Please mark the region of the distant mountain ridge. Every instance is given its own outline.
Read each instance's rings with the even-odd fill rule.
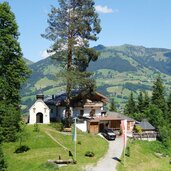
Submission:
[[[95,78],[97,86],[97,90],[110,98],[114,97],[119,107],[126,101],[129,95],[130,91],[134,91],[135,97],[140,90],[146,91],[151,95],[151,87],[157,75],[160,73],[165,84],[166,90],[170,90],[171,86],[171,49],[157,48],[148,48],[141,46],[137,46],[124,44],[126,45],[107,47],[100,45],[93,47],[101,53],[98,60],[94,62],[90,62],[88,70],[94,72],[93,77]],[[48,95],[60,92],[60,91],[65,89],[65,86],[62,80],[57,77],[57,72],[60,72],[60,67],[59,62],[54,60],[49,57],[35,63],[28,64],[32,71],[32,75],[23,88],[21,92],[22,98],[23,109],[26,109],[31,104],[35,97],[35,95],[38,91],[41,88],[45,95]]]
[[[34,63],[34,62],[31,61],[25,58],[23,58],[27,65],[30,65]]]

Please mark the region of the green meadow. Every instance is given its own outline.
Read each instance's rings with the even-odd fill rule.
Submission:
[[[74,142],[72,141],[72,137],[71,133],[64,134],[58,131],[50,125],[39,125],[40,132],[34,132],[34,125],[27,125],[25,131],[25,138],[21,145],[26,145],[30,147],[30,150],[26,152],[18,154],[14,153],[20,142],[10,143],[4,143],[3,148],[5,156],[8,166],[8,171],[46,171],[50,170],[69,171],[79,171],[83,170],[87,164],[93,164],[97,162],[106,152],[108,148],[108,144],[105,140],[100,137],[96,135],[92,135],[78,131],[77,138],[77,145],[76,143],[77,151],[76,156],[77,160],[77,164],[70,164],[66,166],[59,168],[55,165],[50,164],[46,161],[51,160],[59,159],[59,155],[63,160],[72,159],[69,156],[69,149],[74,156]],[[96,155],[93,157],[86,157],[85,154],[88,150],[92,152]]]
[[[130,156],[125,156],[125,164],[122,162],[118,164],[117,169],[119,171],[170,171],[171,169],[171,164],[169,164],[169,162],[171,159],[166,153],[167,153],[165,148],[162,147],[161,143],[157,141],[153,142],[143,141],[134,141],[131,143],[129,143],[130,151]],[[122,157],[122,161],[124,161],[123,156]]]

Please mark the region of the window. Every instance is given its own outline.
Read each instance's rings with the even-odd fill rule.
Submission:
[[[44,108],[44,112],[46,113],[47,108]]]
[[[36,112],[36,108],[33,108],[33,113],[35,113]]]
[[[96,116],[95,115],[96,110],[94,109],[93,108],[90,112],[90,117]]]
[[[80,116],[83,116],[84,112],[84,110],[80,110]]]

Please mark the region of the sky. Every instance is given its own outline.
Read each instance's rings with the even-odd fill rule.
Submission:
[[[117,46],[125,44],[139,45],[147,47],[166,48],[171,49],[171,0],[95,0],[95,7],[101,21],[102,32],[98,35],[99,39],[95,42],[90,42],[90,46],[95,46],[99,44],[106,46]],[[19,41],[25,58],[26,58],[34,62],[41,60],[48,56],[46,50],[50,47],[53,42],[51,42],[41,37],[41,34],[44,33],[48,25],[47,22],[48,14],[50,11],[52,5],[58,8],[58,0],[6,0],[10,4],[12,11],[16,17],[16,21],[19,27],[20,36]],[[4,0],[0,0],[0,2],[4,2]]]

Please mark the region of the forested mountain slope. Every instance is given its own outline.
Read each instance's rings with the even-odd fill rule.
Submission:
[[[158,74],[160,73],[165,84],[166,90],[170,90],[171,84],[171,49],[155,48],[146,48],[142,46],[124,45],[120,46],[106,47],[102,45],[97,45],[99,46],[93,47],[101,53],[99,59],[95,62],[91,62],[88,68],[88,70],[93,72],[93,76],[96,80],[97,86],[97,90],[110,98],[115,97],[118,107],[122,106],[122,105],[130,94],[130,91],[134,91],[135,97],[140,90],[144,91],[148,91],[149,95],[150,95],[153,82]],[[21,92],[22,96],[22,106],[27,112],[27,109],[33,102],[35,95],[41,88],[45,96],[53,94],[65,89],[64,82],[56,75],[60,71],[59,62],[54,60],[50,58],[50,57],[29,65],[32,71],[32,74],[30,78],[24,86]]]

